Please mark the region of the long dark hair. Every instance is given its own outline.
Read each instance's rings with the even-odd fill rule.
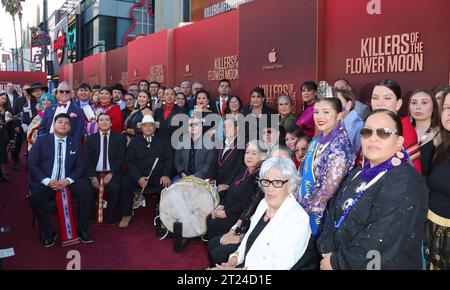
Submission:
[[[151,111],[151,96],[149,90],[142,90],[141,92],[140,90],[136,97],[136,102],[139,96],[139,94],[143,93],[147,95],[148,99],[146,104],[144,108],[145,110],[145,108],[149,108]],[[138,109],[140,109],[140,106],[137,102]]]
[[[264,98],[262,106],[262,109],[264,109],[264,107],[267,107],[266,102],[267,98],[266,96],[263,88],[258,86],[259,87],[254,87],[250,92],[250,103],[248,107],[249,112],[252,112],[253,110],[253,106],[251,104],[251,96],[253,93],[257,93],[260,97]]]
[[[7,111],[8,101],[8,97],[6,93],[5,92],[1,92],[3,93],[0,93],[0,97],[2,96],[6,96],[6,100],[7,100],[4,105],[3,108],[5,112]],[[0,107],[1,109],[1,105]]]
[[[236,95],[232,95],[234,96],[230,97],[229,101],[231,101],[232,98],[236,98],[238,100],[239,106],[239,111],[241,114],[243,109],[242,100]],[[225,110],[225,114],[230,114],[231,112],[230,108],[229,107],[228,105]]]
[[[317,92],[318,86],[315,81],[310,80],[309,81],[305,81],[301,84],[300,88],[302,92],[304,88],[305,88],[309,90],[313,90]],[[302,112],[305,109],[307,105],[306,102],[302,101],[303,105]],[[317,101],[317,94],[315,97]]]
[[[423,93],[427,95],[431,98],[433,105],[433,110],[431,118],[431,128],[435,128],[439,126],[440,121],[439,112],[439,106],[436,99],[435,95],[432,91],[424,89],[417,89],[410,94],[408,108],[408,113],[410,117],[412,122],[411,122],[414,127],[416,126],[416,123],[414,118],[413,118],[409,109],[411,102],[412,97],[417,94],[419,93]]]
[[[432,161],[434,166],[439,164],[445,161],[449,158],[450,146],[450,132],[445,129],[443,125],[441,120],[441,122],[439,122],[440,133],[442,141],[440,145],[438,147],[436,151]],[[446,98],[450,98],[450,88],[449,88],[444,91],[444,93],[442,103],[443,105],[444,103]]]
[[[400,86],[396,81],[391,79],[386,79],[388,80],[380,80],[375,83],[375,86],[384,86],[390,89],[395,95],[397,99],[397,100],[402,99],[401,87]]]

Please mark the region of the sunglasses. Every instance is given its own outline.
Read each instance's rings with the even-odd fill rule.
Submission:
[[[265,187],[269,187],[271,183],[274,188],[280,188],[284,186],[288,181],[289,180],[275,180],[261,179],[259,182],[261,186]]]
[[[59,90],[57,91],[61,94],[68,94],[72,92],[69,90]]]
[[[366,139],[371,137],[375,131],[377,136],[381,139],[384,140],[388,139],[391,135],[395,135],[399,136],[401,135],[397,132],[394,132],[392,131],[388,128],[378,128],[374,130],[374,129],[367,128],[363,128],[360,130],[360,134],[362,138]]]

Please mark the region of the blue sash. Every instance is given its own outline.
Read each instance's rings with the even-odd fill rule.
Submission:
[[[313,164],[316,156],[318,145],[318,138],[314,138],[310,143],[306,154],[304,158],[302,175],[301,186],[301,197],[303,198],[310,193],[316,181],[314,174]],[[310,224],[313,235],[317,236],[319,232],[319,227],[321,223],[322,218],[314,214],[310,214]]]

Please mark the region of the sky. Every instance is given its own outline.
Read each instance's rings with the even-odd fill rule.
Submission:
[[[9,51],[15,47],[14,29],[11,15],[5,12],[3,7],[0,3],[0,37],[2,40],[3,45],[3,49]],[[36,25],[36,20],[37,14],[36,9],[39,4],[41,11],[41,22],[43,17],[42,12],[43,0],[25,0],[25,2],[22,2],[23,12],[22,21],[23,29],[26,29],[27,22],[31,27]],[[48,15],[52,15],[53,11],[61,7],[65,0],[48,0]],[[20,33],[20,24],[17,15],[16,18],[17,44],[19,48],[21,46]]]

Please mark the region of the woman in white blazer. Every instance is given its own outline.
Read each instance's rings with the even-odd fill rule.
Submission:
[[[311,233],[308,215],[298,203],[293,195],[297,188],[299,178],[295,165],[292,160],[281,158],[270,158],[263,163],[260,172],[260,185],[264,192],[264,198],[258,206],[251,220],[250,228],[236,252],[230,255],[228,262],[218,265],[213,269],[224,270],[239,268],[257,270],[290,270],[304,254],[307,248]]]

